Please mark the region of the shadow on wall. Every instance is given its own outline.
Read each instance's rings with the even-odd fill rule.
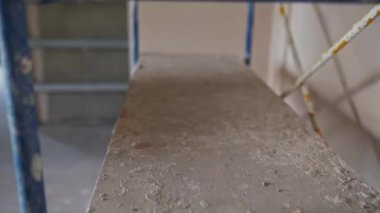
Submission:
[[[320,108],[316,109],[318,113],[319,112],[326,110],[333,110],[337,112],[338,110],[338,106],[343,102],[349,100],[353,100],[356,94],[358,94],[368,88],[369,88],[374,85],[380,81],[380,72],[378,72],[364,80],[360,84],[355,87],[348,89],[347,93],[344,94],[334,100],[330,102],[325,102],[322,104]],[[365,132],[368,136],[369,141],[370,141],[375,153],[378,160],[380,163],[380,143],[378,139],[365,129],[365,128],[360,121],[360,117],[356,122],[361,131]]]
[[[368,77],[358,85],[348,90],[347,93],[342,95],[331,102],[329,103],[325,103],[326,105],[320,109],[317,109],[317,111],[322,110],[326,107],[333,107],[338,105],[345,100],[346,100],[349,98],[354,98],[354,96],[358,94],[368,88],[369,88],[379,82],[380,82],[380,72],[375,73],[375,74],[371,76]],[[369,72],[372,73],[374,72]]]

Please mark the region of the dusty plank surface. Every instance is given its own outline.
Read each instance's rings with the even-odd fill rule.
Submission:
[[[251,72],[237,60],[227,57],[177,55],[146,55],[143,59],[143,68],[138,71],[129,92],[127,102],[118,119],[89,207],[88,212],[245,212],[376,212],[380,206],[378,193],[359,180],[353,172],[329,149],[313,134],[307,132],[302,121]]]

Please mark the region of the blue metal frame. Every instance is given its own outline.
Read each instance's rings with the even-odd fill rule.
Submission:
[[[137,65],[139,60],[139,32],[138,15],[138,4],[136,0],[134,0],[135,2],[133,6],[133,15],[132,13],[133,21],[133,27],[134,41],[132,42],[133,46],[134,56],[133,61],[134,65]]]
[[[244,61],[247,66],[249,66],[251,62],[252,50],[252,42],[254,19],[254,1],[252,0],[248,0],[247,22],[246,31],[246,39],[244,57]]]
[[[6,101],[8,113],[8,117],[12,148],[14,165],[16,174],[17,188],[19,196],[20,210],[23,213],[45,213],[46,209],[42,170],[42,166],[37,127],[37,118],[34,103],[34,99],[32,69],[32,64],[28,47],[25,6],[23,0],[0,0],[0,26],[1,30],[0,37],[0,70],[6,86]]]

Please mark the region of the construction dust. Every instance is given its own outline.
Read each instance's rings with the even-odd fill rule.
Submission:
[[[89,208],[94,212],[219,212],[240,212],[244,213],[259,212],[291,212],[296,213],[345,212],[379,212],[380,204],[379,194],[365,183],[329,148],[313,133],[307,131],[303,120],[298,117],[236,58],[226,57],[152,54],[143,56],[143,68],[138,71],[132,83],[124,110],[128,109],[128,115],[119,117],[106,156]]]

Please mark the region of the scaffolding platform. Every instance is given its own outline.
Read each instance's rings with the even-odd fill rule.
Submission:
[[[312,132],[307,131],[304,120],[299,117],[237,58],[225,56],[197,55],[145,54],[141,59],[141,66],[131,83],[126,103],[117,120],[109,147],[89,205],[88,212],[114,213],[119,212],[242,212],[305,212],[309,213],[332,212],[376,212],[380,207],[380,199],[378,193],[362,182],[352,170]]]

